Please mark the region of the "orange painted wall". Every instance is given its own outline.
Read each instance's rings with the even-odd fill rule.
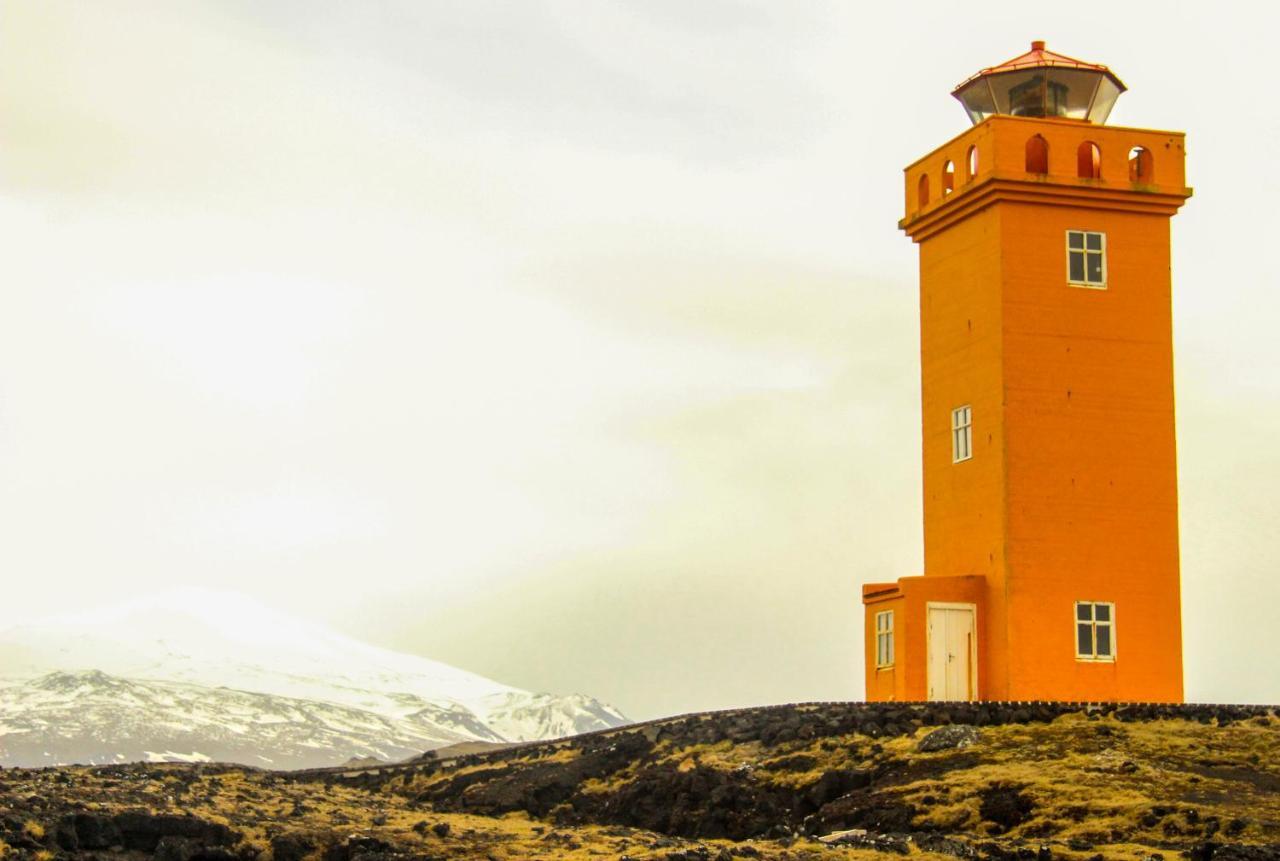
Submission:
[[[1002,203],[1005,429],[1006,442],[1009,651],[1008,698],[1182,700],[1181,635],[1168,217],[1060,206]],[[1113,601],[1116,605],[1117,660],[1113,663],[1076,661],[1072,638],[1074,601]],[[1068,229],[1098,230],[1107,236],[1107,289],[1100,290],[1065,285],[1065,234]]]
[[[920,244],[920,272],[925,576],[865,591],[868,655],[867,692],[870,699],[923,699],[926,695],[924,604],[960,589],[979,605],[979,697],[986,699],[1182,700],[1181,635],[1174,428],[1168,219],[1191,192],[1184,187],[1182,135],[1178,133],[1000,116],[972,128],[907,168],[905,230]],[[1073,609],[1076,600],[1115,601],[1117,659],[1113,664],[1075,659]],[[1108,235],[1108,286],[1103,291],[1066,284],[1066,229],[1098,230]],[[898,601],[898,661],[892,673],[875,672],[874,614],[877,602]],[[973,406],[973,460],[952,464],[950,412],[962,403]],[[1037,133],[1049,143],[1049,173],[1027,174],[1025,141]],[[1077,177],[1077,149],[1086,140],[1101,147],[1101,178]],[[1153,153],[1154,174],[1131,181],[1127,153],[1135,145]],[[946,162],[954,167],[954,192],[942,194]],[[929,177],[930,199],[919,200],[920,176]],[[967,172],[969,148],[977,147],[977,171]]]
[[[890,584],[878,584],[892,589],[890,594],[877,600],[866,602],[864,606],[864,647],[866,674],[866,695],[868,700],[877,701],[906,700],[903,674],[898,670],[906,664],[902,649],[909,640],[910,624],[906,620],[905,601],[900,591]],[[894,611],[895,660],[894,667],[880,668],[876,667],[877,651],[877,633],[875,623],[876,614],[885,611]]]
[[[999,207],[989,207],[920,244],[920,271],[924,556],[926,576],[983,575],[984,587],[981,628],[992,631],[993,647],[979,649],[979,692],[984,696],[1000,687],[1007,672],[1002,643],[1005,624],[1004,588],[1006,528],[1004,513],[1005,486],[1002,371],[1003,355],[1001,284],[1002,258],[1002,213]],[[966,404],[971,405],[973,422],[973,457],[965,462],[952,463],[951,409]],[[926,691],[922,664],[917,687]]]

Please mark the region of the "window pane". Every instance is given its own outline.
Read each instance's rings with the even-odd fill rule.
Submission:
[[[996,106],[988,82],[984,77],[971,83],[957,94],[959,99],[969,114],[972,122],[976,125],[988,116],[996,112]]]
[[[1084,236],[1082,232],[1076,231],[1068,231],[1068,247],[1074,249],[1079,249],[1084,247]]]
[[[1097,621],[1110,621],[1111,617],[1111,606],[1108,604],[1097,604],[1095,607],[1095,617]]]
[[[1044,116],[1044,85],[1047,79],[1040,68],[1006,73],[987,78],[995,98],[997,112],[1017,115],[1039,117]]]
[[[1104,124],[1120,93],[1119,89],[1111,79],[1104,76],[1101,80],[1096,94],[1095,94],[1092,107],[1087,118],[1091,122],[1097,124]]]
[[[1112,653],[1111,646],[1111,629],[1109,625],[1098,625],[1096,629],[1097,655],[1100,657],[1110,657]]]
[[[1093,605],[1086,603],[1078,603],[1076,609],[1076,617],[1078,621],[1092,621],[1092,609]]]
[[[1075,251],[1069,252],[1069,280],[1079,282],[1084,280],[1084,256],[1083,252]]]
[[[1058,68],[1052,68],[1049,72],[1047,115],[1064,117],[1083,120],[1086,116],[1101,74],[1095,71]]]
[[[1093,656],[1092,643],[1092,626],[1089,624],[1078,623],[1077,628],[1077,655]]]
[[[1088,259],[1088,276],[1087,280],[1092,283],[1103,283],[1102,264],[1102,257],[1101,253],[1091,253],[1087,255]]]
[[[1102,248],[1102,235],[1098,233],[1085,233],[1086,247],[1090,250],[1096,250],[1100,251]]]
[[[894,639],[891,634],[887,635],[886,660],[886,664],[890,664],[894,663]]]

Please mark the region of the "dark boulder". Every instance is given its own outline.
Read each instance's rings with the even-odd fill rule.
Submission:
[[[855,769],[851,770],[835,770],[826,772],[804,790],[804,797],[816,810],[854,790],[864,789],[870,786],[872,781],[872,771],[864,769]]]
[[[819,838],[820,842],[827,845],[865,849],[882,853],[909,854],[911,850],[910,840],[904,836],[869,832],[863,829],[855,829],[835,833]]]
[[[155,852],[161,840],[166,837],[185,838],[202,847],[221,847],[233,845],[239,841],[240,835],[225,825],[204,820],[190,815],[152,814],[141,812],[125,812],[114,816],[114,823],[126,848],[148,852]],[[80,845],[85,846],[82,836]]]
[[[300,861],[316,849],[316,843],[306,835],[295,832],[286,832],[272,838],[270,844],[272,855],[274,861]]]
[[[198,841],[183,837],[166,836],[160,838],[153,856],[154,861],[240,861],[239,856],[225,847],[201,845]]]
[[[902,833],[911,831],[913,821],[918,812],[913,805],[890,796],[861,791],[851,793],[826,805],[816,814],[818,823],[826,830],[845,830],[861,828],[879,833]]]
[[[917,744],[917,751],[922,752],[934,752],[951,749],[964,748],[975,744],[979,738],[979,733],[976,728],[967,725],[951,724],[932,731],[923,737]]]
[[[643,769],[633,781],[608,794],[578,795],[573,798],[573,817],[580,821],[605,822],[685,837],[742,840],[759,837],[788,820],[794,792],[776,789],[761,783],[748,770],[725,772],[699,765],[684,771],[669,763]]]
[[[351,861],[363,857],[388,855],[394,853],[394,848],[390,843],[374,837],[354,835],[341,842],[334,844],[327,848],[323,854],[324,861]]]
[[[979,813],[982,819],[995,824],[1005,831],[1015,827],[1028,819],[1034,809],[1034,802],[1023,793],[1021,787],[1009,785],[994,785],[979,793],[980,799]]]
[[[60,848],[67,849],[93,850],[106,849],[123,844],[122,834],[114,818],[110,816],[90,813],[76,813],[62,818],[55,830],[55,838]]]

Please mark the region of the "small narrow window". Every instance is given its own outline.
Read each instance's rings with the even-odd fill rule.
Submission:
[[[1114,661],[1116,656],[1115,641],[1115,605],[1109,602],[1075,602],[1076,654],[1078,660],[1097,661]]]
[[[920,177],[918,184],[918,207],[923,208],[929,203],[929,182],[928,175],[925,174]]]
[[[952,410],[951,419],[951,426],[953,449],[953,463],[958,463],[972,458],[972,413],[970,405],[963,405]]]
[[[978,168],[978,149],[976,145],[973,145],[968,148],[966,159],[966,182],[972,182],[976,176]]]
[[[1135,147],[1130,150],[1129,159],[1129,181],[1136,183],[1149,184],[1153,183],[1153,158],[1149,150],[1142,147]]]
[[[1067,230],[1067,272],[1069,284],[1102,289],[1106,287],[1106,245],[1104,233],[1079,230]]]
[[[944,197],[953,192],[955,187],[955,171],[953,162],[948,160],[944,163],[942,177],[942,193]]]
[[[1048,160],[1048,143],[1042,136],[1037,134],[1027,141],[1025,154],[1026,158],[1026,172],[1036,174],[1047,174],[1049,169]]]
[[[875,617],[876,631],[876,668],[883,668],[892,667],[895,661],[894,648],[894,611],[877,612]]]
[[[1101,175],[1101,155],[1099,146],[1091,141],[1084,141],[1078,149],[1078,177],[1089,179],[1098,179]]]

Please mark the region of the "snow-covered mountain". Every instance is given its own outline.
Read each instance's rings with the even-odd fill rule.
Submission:
[[[56,617],[0,631],[0,764],[23,765],[151,759],[211,759],[286,768],[336,764],[354,757],[402,758],[424,750],[464,741],[520,741],[563,736],[627,723],[623,714],[589,697],[529,693],[428,659],[375,647],[236,595],[204,590],[187,590],[137,600],[95,612]]]

